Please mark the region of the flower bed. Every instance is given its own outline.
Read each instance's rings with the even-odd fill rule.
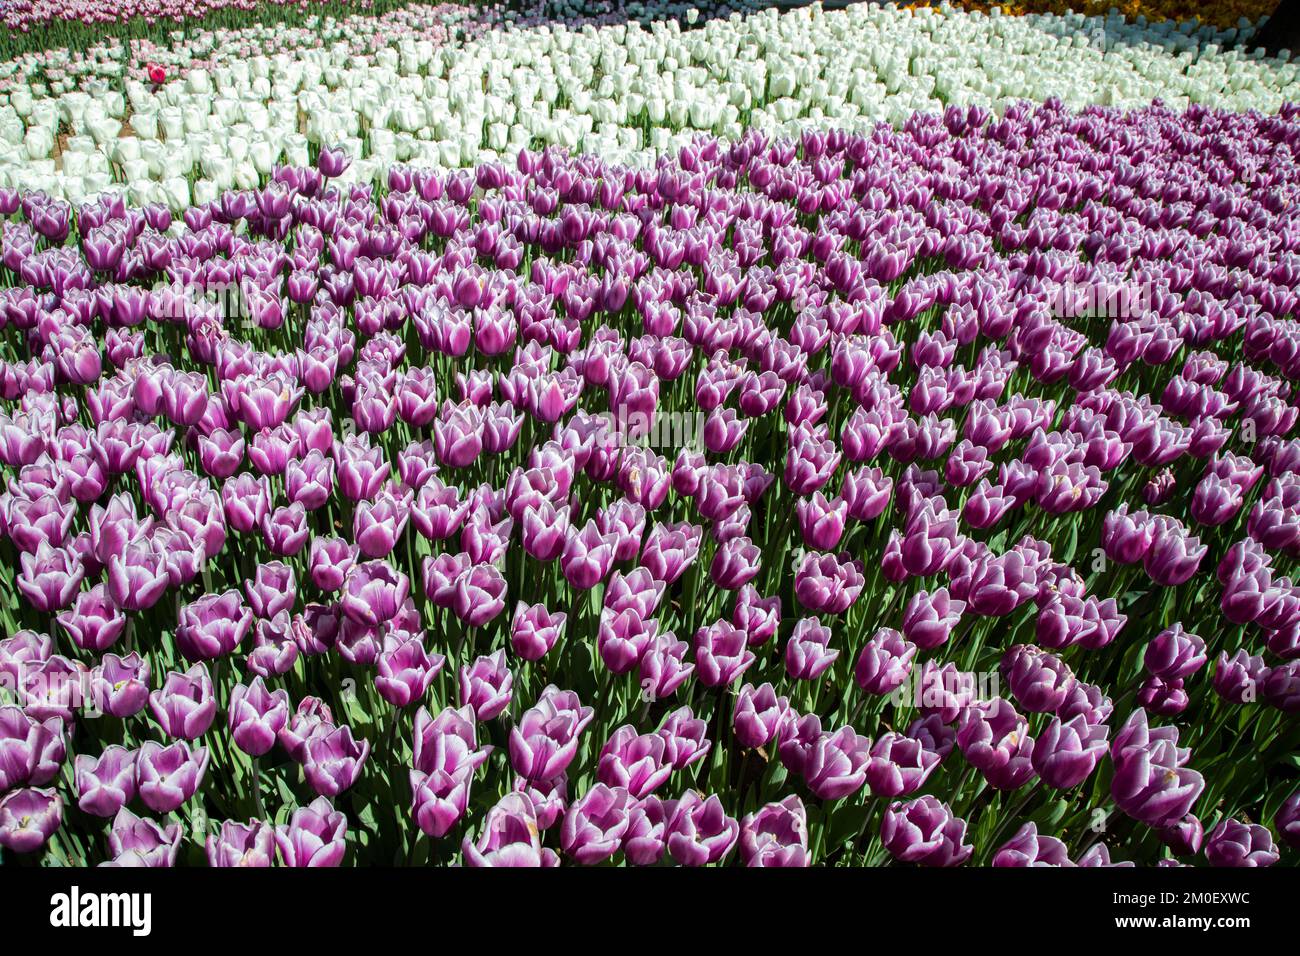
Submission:
[[[997,7],[1007,14],[1016,15],[1043,13],[1063,15],[1073,12],[1088,15],[1108,15],[1113,9],[1132,21],[1141,17],[1150,22],[1173,21],[1197,21],[1223,28],[1232,28],[1255,23],[1263,17],[1271,15],[1278,5],[1278,0],[1216,0],[1210,4],[1191,0],[1025,0],[1001,3],[984,0],[959,0],[952,5],[965,10],[988,12]]]
[[[409,0],[254,0],[206,0],[179,2],[172,0],[16,0],[5,5],[2,20],[8,34],[0,40],[0,56],[7,57],[52,49],[78,50],[102,44],[115,45],[131,41],[166,42],[171,35],[195,29],[230,30],[259,25],[274,29],[292,29],[317,16],[378,15],[408,7]],[[488,18],[502,14],[507,4],[458,6],[461,17],[478,13]]]
[[[702,132],[735,141],[749,129],[794,136],[806,128],[867,130],[882,119],[900,126],[914,113],[956,104],[1000,111],[1017,101],[1058,99],[1074,109],[1093,104],[1141,106],[1157,98],[1177,108],[1190,104],[1271,112],[1299,98],[1295,64],[1220,48],[1228,34],[1205,27],[1191,36],[1169,26],[1140,28],[1121,20],[1043,17],[1016,18],[858,7],[843,11],[800,10],[710,21],[685,32],[675,23],[487,30],[469,40],[451,40],[438,16],[398,12],[363,27],[358,19],[326,24],[323,46],[287,46],[273,56],[248,56],[266,41],[258,32],[237,42],[197,41],[213,68],[166,74],[164,83],[148,81],[146,65],[107,58],[75,76],[44,69],[41,81],[10,74],[0,119],[0,183],[83,202],[106,192],[123,192],[136,204],[163,202],[175,211],[209,201],[224,189],[261,186],[279,162],[304,164],[321,144],[343,143],[357,159],[350,176],[374,181],[395,163],[451,168],[511,158],[520,148],[559,144],[613,161],[648,166]]]
[[[624,3],[611,0],[504,0],[437,5],[406,0],[202,0],[198,3],[169,0],[14,0],[5,6],[0,21],[8,30],[0,40],[0,59],[58,49],[75,51],[103,45],[116,47],[126,43],[168,48],[178,39],[184,43],[190,33],[264,28],[273,31],[291,31],[306,28],[319,17],[376,17],[399,11],[420,18],[430,6],[440,6],[470,29],[506,23],[533,24],[559,19],[574,23],[626,22],[630,18],[646,22],[654,19],[725,16],[736,10],[750,10],[762,5],[756,0],[715,0],[694,4],[678,0]]]
[[[0,678],[0,844],[9,859],[120,865],[459,862],[467,865],[908,863],[922,865],[1271,865],[1300,844],[1294,753],[1300,692],[1300,493],[1294,381],[1300,115],[1185,108],[1069,110],[1058,104],[951,108],[860,132],[808,130],[792,141],[749,129],[725,143],[704,135],[647,169],[547,148],[458,172],[395,166],[372,188],[344,150],[322,149],[313,166],[276,167],[267,186],[223,190],[183,214],[108,199],[77,210],[58,198],[0,190],[2,532]]]

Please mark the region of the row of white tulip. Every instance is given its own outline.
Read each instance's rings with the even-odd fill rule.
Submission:
[[[165,79],[183,75],[194,69],[209,70],[256,56],[283,53],[295,56],[312,49],[343,44],[358,54],[368,54],[402,36],[443,45],[452,36],[473,36],[486,30],[512,26],[526,27],[545,22],[563,22],[571,28],[617,21],[678,20],[690,24],[739,11],[750,12],[769,6],[767,0],[700,0],[701,9],[683,0],[651,0],[647,3],[618,0],[514,0],[515,5],[443,2],[432,6],[423,0],[379,14],[358,13],[343,17],[312,15],[300,25],[253,22],[238,28],[209,29],[192,25],[155,36],[122,41],[111,38],[84,48],[51,48],[28,52],[0,62],[0,95],[21,84],[39,96],[120,88],[124,78],[148,79],[156,69]]]
[[[163,201],[176,208],[208,200],[224,189],[253,187],[279,163],[304,163],[311,143],[343,144],[357,157],[348,176],[368,180],[395,163],[452,167],[484,162],[526,146],[553,143],[628,163],[645,163],[703,131],[734,138],[747,126],[789,135],[808,125],[860,129],[882,121],[901,123],[915,110],[937,110],[954,103],[1001,109],[1014,100],[1058,98],[1073,108],[1089,104],[1142,105],[1158,97],[1176,108],[1193,102],[1215,107],[1272,111],[1300,97],[1297,63],[1227,49],[1234,32],[1131,24],[1117,17],[994,16],[859,4],[838,12],[808,8],[715,20],[687,31],[674,22],[498,30],[444,45],[403,37],[367,56],[345,42],[199,68],[157,87],[128,78],[121,93],[110,89],[42,94],[19,87],[0,97],[0,184],[38,189],[78,202],[108,190],[124,189],[135,202]]]

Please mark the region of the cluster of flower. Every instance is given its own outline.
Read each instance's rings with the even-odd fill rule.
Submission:
[[[1105,15],[1114,10],[1129,19],[1156,22],[1171,20],[1177,22],[1202,22],[1225,28],[1247,28],[1273,13],[1279,0],[1214,0],[1208,3],[1195,0],[1011,0],[1005,3],[994,0],[956,0],[954,5],[966,10],[990,12],[996,7],[1006,14],[1019,15],[1039,13]]]
[[[1018,104],[998,116],[973,105],[852,131],[699,136],[647,169],[552,146],[458,171],[391,165],[377,188],[343,149],[323,148],[314,165],[267,163],[267,182],[217,190],[183,212],[107,198],[79,207],[47,194],[0,189],[0,530],[8,556],[0,585],[0,847],[61,862],[264,864],[437,859],[477,865],[632,863],[806,865],[813,861],[1111,865],[1110,853],[1150,865],[1201,853],[1213,865],[1269,865],[1300,842],[1300,794],[1284,772],[1300,694],[1300,447],[1290,383],[1300,370],[1295,314],[1300,263],[1300,113]],[[830,79],[802,73],[825,39],[897,14],[765,18],[689,35],[618,27],[625,44],[554,30],[551,86],[515,90],[579,114],[575,83],[630,84],[639,41],[682,49],[674,114],[718,45],[751,28],[787,37],[731,51],[760,80],[717,83],[729,96],[762,87],[771,111],[803,87],[827,97]],[[481,41],[516,64],[534,54],[518,38]],[[385,106],[368,87],[347,87],[374,117]]]
[[[378,181],[397,162],[444,169],[508,160],[519,150],[553,144],[644,167],[704,132],[735,142],[748,130],[795,137],[804,128],[868,131],[881,119],[900,126],[916,111],[939,111],[948,103],[1000,111],[1016,101],[1058,99],[1074,109],[1093,104],[1141,106],[1158,99],[1178,109],[1190,104],[1271,112],[1300,97],[1296,64],[1225,49],[1235,31],[1135,25],[1115,17],[989,17],[953,11],[855,5],[841,12],[807,9],[710,19],[689,30],[674,22],[531,26],[462,30],[450,37],[445,8],[328,22],[319,41],[277,44],[267,28],[226,40],[216,35],[186,41],[177,48],[203,54],[204,69],[131,62],[107,53],[89,53],[86,73],[46,56],[41,80],[15,68],[0,104],[0,185],[43,192],[78,203],[119,191],[135,204],[163,203],[174,211],[209,202],[226,190],[259,187],[277,163],[305,165],[320,145],[343,144],[356,159],[349,175],[357,182]],[[274,55],[248,55],[268,45]]]

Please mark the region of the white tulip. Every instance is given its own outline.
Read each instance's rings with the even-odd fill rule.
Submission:
[[[259,187],[260,183],[258,172],[250,161],[234,163],[233,178],[233,185],[239,189],[254,189]]]
[[[128,181],[132,182],[153,179],[154,173],[148,162],[142,159],[126,160],[120,164]]]
[[[234,162],[230,156],[212,152],[204,156],[200,161],[200,165],[204,178],[224,188],[233,181],[234,171]]]
[[[163,138],[170,141],[178,141],[183,138],[185,126],[183,115],[178,108],[169,106],[162,109],[158,112],[158,120],[163,133]]]
[[[110,191],[116,191],[121,189],[113,183],[111,173],[106,170],[100,171],[90,171],[83,175],[81,183],[84,195],[87,199],[99,196]]]
[[[155,112],[135,111],[131,117],[129,124],[132,130],[140,137],[156,141],[158,132],[158,117]]]
[[[190,92],[197,94],[209,94],[212,88],[211,77],[205,70],[196,69],[190,71],[186,77],[187,87]]]
[[[53,150],[54,142],[54,135],[50,129],[43,127],[35,126],[28,130],[25,139],[25,147],[27,154],[31,159],[36,160],[48,158]]]
[[[105,115],[93,116],[88,115],[86,119],[87,130],[98,144],[107,144],[113,142],[117,137],[121,129],[120,121]]]
[[[26,116],[30,114],[33,104],[33,97],[29,88],[20,86],[11,91],[9,103],[19,116]]]
[[[454,167],[509,153],[536,140],[599,153],[609,160],[649,164],[702,129],[733,140],[746,125],[787,136],[813,126],[868,129],[873,121],[904,123],[914,110],[937,111],[949,103],[981,105],[997,111],[1016,100],[1057,97],[1074,109],[1095,102],[1134,107],[1159,96],[1174,109],[1192,101],[1229,109],[1275,110],[1300,98],[1300,71],[1290,57],[1245,56],[1233,48],[1239,32],[1192,25],[1128,23],[1117,16],[974,16],[947,8],[917,12],[857,4],[843,11],[797,10],[711,20],[685,32],[676,21],[581,27],[547,26],[492,32],[439,47],[403,34],[383,39],[372,53],[366,20],[319,18],[324,45],[247,58],[222,50],[220,32],[177,41],[176,50],[215,64],[211,69],[180,70],[158,90],[125,75],[122,48],[110,44],[94,65],[65,79],[8,84],[0,99],[0,142],[16,148],[0,158],[6,181],[47,182],[69,194],[88,194],[110,157],[129,172],[137,196],[148,179],[155,195],[197,160],[208,184],[194,194],[248,178],[249,167],[264,177],[277,159],[305,164],[307,143],[349,143],[361,182],[399,160]],[[81,158],[53,163],[53,137],[66,128],[87,142],[64,147]],[[46,64],[66,68],[74,59],[56,52]],[[128,146],[117,145],[128,101]],[[13,63],[0,65],[0,82],[16,75]],[[266,27],[255,34],[268,41],[276,32]]]
[[[154,183],[147,179],[130,181],[127,186],[127,195],[129,200],[133,205],[142,206],[147,205],[153,201],[154,193]]]
[[[190,206],[190,185],[185,177],[173,177],[164,181],[161,185],[161,200],[174,212],[179,212]]]
[[[185,177],[192,171],[194,165],[191,154],[184,150],[175,150],[164,154],[159,177],[163,179]]]
[[[308,139],[300,134],[294,133],[285,137],[283,149],[284,161],[288,164],[298,166],[306,166],[308,162]]]
[[[459,166],[461,157],[460,150],[460,144],[454,141],[448,140],[444,140],[439,144],[439,160],[441,165],[447,168],[455,168]]]
[[[183,152],[188,156],[192,155],[190,148],[192,141],[187,142],[185,150],[180,149],[174,146],[169,147],[156,140],[137,140],[136,156],[127,158],[139,159],[147,164],[150,171],[151,178],[157,178],[162,175],[164,156],[170,152]],[[118,141],[119,145],[127,141],[124,137]]]
[[[269,141],[259,140],[250,144],[248,155],[250,162],[260,175],[267,176],[272,172],[277,158],[277,150]]]

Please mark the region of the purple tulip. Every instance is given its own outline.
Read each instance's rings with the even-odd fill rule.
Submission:
[[[652,794],[631,805],[628,812],[628,823],[622,839],[622,847],[625,859],[633,866],[650,866],[661,862],[666,849],[668,816],[673,807],[672,803],[663,801]]]
[[[259,820],[254,820],[246,824],[224,820],[218,832],[209,835],[206,842],[206,852],[209,865],[213,867],[269,867],[273,865],[276,851],[274,827]]]
[[[837,547],[843,535],[849,507],[843,498],[836,498],[828,501],[821,492],[815,492],[810,498],[800,499],[797,504],[796,511],[805,547],[816,550],[831,551]]]
[[[670,807],[666,829],[668,851],[675,861],[684,866],[701,866],[720,862],[730,853],[739,838],[740,826],[736,820],[726,815],[722,803],[715,794],[706,798],[696,791],[690,790]]]
[[[640,800],[652,793],[666,781],[673,769],[670,763],[665,762],[665,743],[662,737],[655,734],[638,735],[633,725],[623,725],[616,730],[602,749],[597,766],[597,776],[600,782],[610,787],[626,789],[634,800]]]
[[[816,680],[839,658],[839,650],[830,648],[831,630],[819,623],[816,618],[804,618],[799,621],[786,647],[785,658],[787,672],[794,680]]]
[[[1138,689],[1137,700],[1138,706],[1158,716],[1173,717],[1183,712],[1189,704],[1190,700],[1181,679],[1169,681],[1153,676],[1147,678]]]
[[[90,589],[79,593],[69,609],[57,614],[56,619],[59,625],[80,649],[101,652],[114,645],[125,629],[127,621],[126,615],[110,598],[105,585],[98,584]]]
[[[306,741],[302,764],[306,778],[318,795],[331,798],[351,788],[355,783],[370,752],[370,744],[367,740],[355,741],[349,727],[345,726],[314,735]]]
[[[856,471],[850,472],[844,478],[840,496],[845,503],[848,516],[858,521],[871,521],[883,514],[890,504],[894,486],[893,479],[883,474],[880,468],[868,468],[864,466]]]
[[[565,578],[571,586],[580,590],[589,590],[606,577],[613,564],[618,537],[613,534],[602,534],[594,521],[589,521],[580,531],[570,531],[560,559]]]
[[[329,707],[317,697],[304,697],[299,703],[296,709],[278,735],[278,740],[293,760],[302,764],[306,758],[306,745],[310,739],[320,733],[327,733],[334,729],[333,717]]]
[[[810,749],[801,771],[811,791],[822,800],[839,800],[859,790],[865,782],[867,764],[870,758],[871,741],[866,737],[856,734],[851,727],[846,726],[835,732],[821,734]]]
[[[795,577],[795,593],[800,603],[813,613],[842,614],[857,600],[865,584],[859,563],[847,558],[843,560],[833,555],[813,552],[809,552],[801,563]]]
[[[1268,867],[1279,861],[1279,854],[1274,844],[1271,832],[1264,825],[1241,823],[1234,819],[1227,819],[1214,828],[1207,836],[1205,842],[1205,855],[1210,864],[1217,867]]]
[[[469,627],[481,627],[496,617],[505,607],[506,580],[496,566],[488,564],[476,564],[457,578],[451,607],[458,617]]]
[[[1261,695],[1260,685],[1266,675],[1267,669],[1262,657],[1251,656],[1243,648],[1229,658],[1226,652],[1222,652],[1216,660],[1212,682],[1215,693],[1225,700],[1239,704],[1254,701]]]
[[[540,660],[554,646],[564,631],[566,616],[563,612],[551,614],[540,604],[526,606],[522,601],[517,604],[511,628],[511,646],[515,653],[525,660],[530,661]]]
[[[1187,856],[1194,855],[1200,851],[1204,837],[1203,825],[1198,817],[1189,813],[1179,821],[1158,831],[1160,838],[1176,856]]]
[[[201,747],[192,751],[187,742],[180,740],[166,747],[149,740],[141,745],[136,758],[136,779],[139,796],[147,807],[158,813],[167,813],[177,809],[193,796],[202,784],[207,768],[209,756],[207,748]]]
[[[656,579],[671,585],[677,581],[698,556],[703,531],[695,526],[686,524],[670,526],[656,524],[651,530],[647,537],[641,556],[641,562]]]
[[[111,555],[107,563],[109,593],[118,607],[130,611],[146,610],[156,604],[169,584],[163,552],[144,544],[128,544],[121,555]]]
[[[54,716],[39,720],[14,705],[0,706],[0,792],[24,786],[41,787],[56,779],[66,754],[64,724],[60,717]]]
[[[427,652],[421,640],[417,638],[397,642],[390,638],[376,660],[375,686],[381,697],[394,707],[404,708],[423,699],[433,681],[440,672],[445,662],[445,657]]]
[[[533,803],[539,829],[548,830],[562,819],[568,803],[568,787],[567,778],[562,775],[547,781],[529,781],[516,776],[513,789],[530,797]]]
[[[187,659],[198,662],[217,658],[230,654],[242,641],[252,624],[253,614],[244,604],[239,591],[231,589],[219,594],[205,594],[179,609],[176,633],[177,646]]]
[[[292,609],[296,599],[295,575],[292,568],[279,561],[260,563],[255,570],[254,578],[245,582],[244,588],[249,606],[257,617],[269,619],[275,617],[279,612]]]
[[[46,542],[41,542],[35,552],[26,552],[19,555],[20,571],[14,582],[32,607],[38,611],[50,613],[62,610],[72,603],[84,576],[84,570],[80,561],[68,548],[51,548]]]
[[[933,592],[919,591],[909,601],[904,612],[902,631],[905,638],[921,650],[929,650],[945,644],[960,619],[965,606],[964,602],[953,600],[946,588],[940,587]]]
[[[854,674],[856,682],[867,693],[882,696],[892,693],[905,683],[912,671],[912,662],[917,652],[916,646],[906,639],[898,632],[889,628],[882,628],[865,644],[856,664]]]
[[[189,741],[197,740],[205,734],[215,718],[217,704],[213,685],[205,664],[197,663],[184,673],[168,672],[162,687],[148,695],[150,710],[166,734],[171,738]]]
[[[487,758],[492,747],[477,747],[473,710],[467,706],[457,710],[447,708],[434,720],[424,708],[417,713],[410,783],[413,797],[412,810],[422,831],[432,837],[442,837],[465,814],[474,773]]]
[[[1017,702],[1028,711],[1037,713],[1054,712],[1061,706],[1075,681],[1067,666],[1053,654],[1028,645],[1016,645],[1004,652],[999,668]]]
[[[61,826],[63,817],[63,800],[53,789],[28,788],[12,791],[0,799],[0,846],[17,854],[31,853],[41,848]]]
[[[262,677],[258,676],[248,685],[236,684],[231,692],[228,710],[228,725],[235,744],[241,750],[253,757],[263,756],[274,746],[277,736],[287,723],[289,715],[289,700],[287,691],[280,689],[273,692],[267,690]]]
[[[278,508],[263,517],[260,524],[261,533],[267,545],[274,554],[289,557],[297,554],[306,542],[310,533],[306,523],[306,512],[302,505],[296,502],[288,506]]]
[[[553,685],[547,685],[535,706],[524,712],[517,726],[512,729],[509,740],[510,762],[516,773],[529,780],[550,780],[562,774],[575,757],[581,733],[594,717],[593,708],[582,706],[575,692],[560,690]]]
[[[343,148],[323,148],[318,155],[317,166],[323,176],[329,178],[338,178],[351,165],[351,158]]]
[[[324,797],[319,797],[307,806],[295,809],[286,824],[278,824],[274,830],[274,839],[282,865],[292,867],[326,868],[339,866],[346,851],[347,822],[344,813],[335,810]]]
[[[1157,635],[1147,646],[1144,656],[1144,664],[1149,674],[1164,681],[1180,680],[1191,675],[1206,662],[1205,642],[1200,638],[1183,630],[1179,623]]]
[[[420,489],[411,507],[411,521],[418,531],[429,540],[444,540],[458,533],[469,512],[469,502],[460,498],[458,489],[446,485],[436,476],[432,476]]]
[[[1294,660],[1267,670],[1262,683],[1262,697],[1265,702],[1289,714],[1300,711],[1300,660]]]
[[[1274,825],[1281,840],[1293,848],[1300,846],[1300,790],[1287,798],[1277,812],[1274,818]]]
[[[565,814],[561,828],[561,844],[565,852],[580,865],[594,865],[607,859],[617,852],[628,826],[632,799],[626,789],[597,784],[584,795],[570,804]]]
[[[106,818],[115,816],[136,795],[135,764],[135,753],[117,745],[111,745],[104,750],[98,759],[85,755],[78,755],[75,762],[75,778],[78,794],[78,805],[84,811],[93,815]]]
[[[781,616],[781,598],[777,596],[763,599],[752,585],[746,585],[737,592],[735,607],[733,612],[732,623],[746,634],[750,647],[760,645],[775,636],[779,627]]]
[[[806,809],[797,796],[792,795],[780,802],[773,802],[744,817],[741,822],[739,842],[742,859],[748,867],[808,867],[812,862],[808,846],[808,829]]]
[[[1158,516],[1153,521],[1155,528],[1151,548],[1143,559],[1144,568],[1153,581],[1165,587],[1171,587],[1184,583],[1196,573],[1201,561],[1208,552],[1208,547],[1202,544],[1198,538],[1189,536],[1177,522]]]
[[[384,561],[376,560],[356,564],[347,575],[340,604],[345,615],[356,623],[373,627],[393,619],[409,596],[410,584],[406,575],[394,569]]]
[[[996,698],[988,703],[975,705],[966,709],[957,733],[957,743],[968,762],[983,774],[992,787],[1004,790],[1015,790],[1035,775],[1031,760],[1035,747],[1035,740],[1029,736],[1027,723],[1004,698]]]
[[[1035,740],[1031,757],[1032,767],[1048,785],[1060,789],[1070,789],[1080,784],[1090,776],[1107,749],[1107,728],[1103,725],[1089,724],[1085,715],[1081,714],[1066,721],[1054,716]]]
[[[1177,747],[1177,730],[1170,727],[1148,730],[1144,711],[1138,709],[1114,738],[1111,752],[1115,770],[1111,785],[1111,793],[1120,809],[1130,816],[1157,829],[1171,826],[1186,816],[1204,788],[1204,781],[1199,773],[1184,766],[1189,754]]]
[[[467,867],[551,867],[559,865],[559,860],[554,851],[541,846],[534,803],[526,793],[509,793],[486,813],[479,837],[473,841],[467,835],[462,844],[462,851]]]
[[[895,802],[889,805],[882,818],[881,839],[891,856],[902,862],[928,866],[948,867],[960,865],[968,860],[973,850],[972,846],[963,844],[966,831],[965,821],[953,815],[949,806],[929,794],[908,802]]]
[[[1057,867],[1073,865],[1068,856],[1068,848],[1059,840],[1053,837],[1039,835],[1035,823],[1029,822],[1024,824],[1013,838],[997,850],[991,861],[993,867]]]
[[[470,667],[461,666],[459,673],[459,702],[462,707],[469,706],[473,711],[477,720],[486,721],[495,718],[507,708],[512,698],[513,676],[506,666],[504,650],[500,650],[489,656],[478,657]]]
[[[148,700],[151,670],[148,661],[136,652],[124,657],[113,654],[105,654],[101,663],[91,673],[91,695],[95,704],[103,713],[120,718],[130,717],[142,710]]]
[[[309,555],[309,569],[313,583],[324,592],[329,593],[337,592],[343,585],[355,561],[355,553],[352,547],[345,539],[337,537],[317,537],[312,540]]]
[[[1112,862],[1108,848],[1102,843],[1096,843],[1081,854],[1074,864],[1076,867],[1089,868],[1103,868],[1116,867],[1125,868],[1136,867],[1132,861],[1119,862]]]
[[[943,759],[943,755],[930,747],[925,739],[890,732],[881,736],[871,748],[865,772],[866,781],[874,795],[887,798],[910,795],[922,786]]]
[[[713,743],[705,736],[707,727],[703,720],[695,717],[689,706],[684,706],[669,714],[658,732],[666,744],[665,757],[672,765],[674,770],[680,771],[701,760],[710,752]]]
[[[726,621],[719,621],[708,627],[700,628],[695,637],[696,674],[703,685],[711,687],[730,686],[755,660],[755,654],[749,650],[745,634]]]
[[[151,820],[140,818],[124,807],[117,812],[108,835],[108,842],[113,855],[111,861],[104,865],[122,867],[173,867],[178,856],[181,839],[181,825],[173,823],[164,827]]]
[[[738,693],[733,713],[733,723],[737,741],[744,747],[755,749],[768,746],[778,739],[783,729],[793,717],[788,698],[777,696],[771,684],[765,683],[756,690],[748,683]]]

